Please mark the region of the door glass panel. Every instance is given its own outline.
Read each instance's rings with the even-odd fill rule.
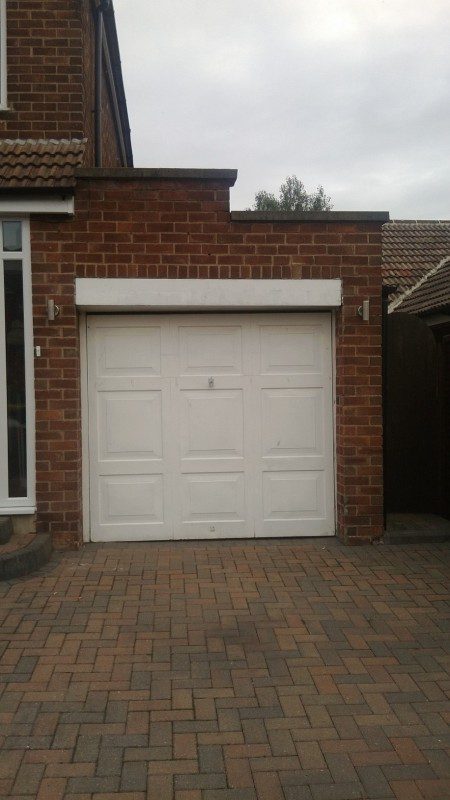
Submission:
[[[7,252],[17,252],[22,250],[22,225],[20,221],[11,221],[3,221],[2,225],[3,241],[3,250]]]
[[[22,260],[4,260],[5,328],[8,441],[8,481],[10,497],[27,497],[27,467],[26,422],[25,365],[23,284]]]

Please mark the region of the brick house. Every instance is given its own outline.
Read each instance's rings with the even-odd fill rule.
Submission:
[[[84,541],[281,536],[337,535],[348,544],[369,542],[383,534],[381,350],[381,226],[389,218],[385,212],[334,212],[293,215],[230,212],[229,194],[238,174],[233,170],[133,169],[128,121],[112,2],[0,0],[1,24],[0,196],[2,287],[0,301],[0,513],[35,522],[38,532],[50,531],[56,546],[78,546]]]

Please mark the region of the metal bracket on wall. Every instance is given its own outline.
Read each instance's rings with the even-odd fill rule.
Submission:
[[[370,319],[370,299],[369,301],[368,299],[363,301],[362,306],[359,307],[357,312],[360,317],[361,317],[363,321],[368,322]]]
[[[60,306],[56,305],[54,299],[47,299],[47,317],[48,321],[54,321],[60,314]]]

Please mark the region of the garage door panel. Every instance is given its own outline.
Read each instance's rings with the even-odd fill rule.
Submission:
[[[206,390],[204,391],[181,391],[180,396],[180,428],[181,458],[206,458],[243,457],[244,430],[243,407],[243,394],[241,390],[215,391]]]
[[[298,457],[280,456],[272,457],[266,456],[259,461],[259,468],[261,473],[265,472],[290,471],[304,471],[302,470],[317,472],[326,470],[327,465],[325,456],[304,456]]]
[[[166,379],[157,376],[152,378],[135,376],[129,377],[122,377],[100,378],[94,380],[95,388],[98,392],[114,392],[131,391],[135,392],[144,391],[161,391],[163,387],[168,386]]]
[[[324,472],[305,471],[296,471],[291,470],[284,472],[263,472],[264,520],[301,520],[324,517],[325,511]]]
[[[144,326],[131,328],[123,327],[102,328],[98,330],[96,350],[97,358],[97,377],[136,376],[161,375],[161,328]]]
[[[322,326],[278,325],[276,326],[260,326],[259,331],[260,361],[260,374],[265,375],[282,375],[321,374],[323,367]]]
[[[163,475],[140,475],[132,476],[128,475],[106,476],[102,477],[99,482],[100,500],[99,507],[100,511],[99,518],[100,524],[109,523],[163,523],[164,494],[163,487]]]
[[[226,374],[231,375],[240,375],[243,371],[243,351],[242,326],[213,326],[180,326],[178,331],[179,347],[179,372],[180,376],[189,375],[201,375],[205,376]]]
[[[123,475],[136,476],[144,474],[149,475],[166,474],[164,462],[162,459],[125,459],[118,459],[120,460],[99,462],[99,466],[97,476],[99,481],[104,476],[118,476]]]
[[[182,476],[182,522],[207,521],[225,521],[229,520],[240,521],[245,520],[245,481],[243,473],[199,473]]]
[[[261,390],[266,389],[288,388],[323,389],[328,389],[330,377],[318,374],[313,376],[306,375],[264,376],[258,376],[252,379],[255,386]]]
[[[271,456],[296,457],[313,454],[323,454],[324,448],[323,411],[322,390],[296,389],[263,389],[261,395],[262,412],[261,417],[262,428],[261,433],[261,438],[263,449],[263,457]]]
[[[98,414],[101,421],[99,428],[99,461],[123,459],[161,459],[163,455],[162,427],[162,391],[156,391],[148,392],[125,391],[121,392],[104,392],[98,394],[99,409]]]

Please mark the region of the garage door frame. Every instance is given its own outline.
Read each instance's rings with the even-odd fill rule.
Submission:
[[[90,313],[98,314],[101,310],[96,307],[91,309],[84,303],[79,312],[81,391],[81,429],[82,451],[82,500],[83,542],[90,542],[90,479],[89,466],[90,462],[89,451],[89,413],[88,388],[87,321]],[[335,291],[333,296],[322,306],[319,300],[315,306],[313,297],[306,307],[284,308],[277,305],[273,307],[268,304],[258,308],[249,307],[245,304],[246,296],[242,298],[242,306],[238,308],[213,308],[210,304],[203,310],[210,313],[215,311],[249,313],[256,311],[268,313],[272,311],[278,313],[293,311],[300,313],[304,311],[325,311],[331,313],[332,384],[333,432],[332,455],[334,490],[334,506],[335,536],[337,521],[337,509],[336,494],[337,488],[336,457],[336,309],[340,306],[342,301],[337,301]],[[140,310],[129,308],[120,311],[108,309],[109,314],[116,316],[121,313],[151,314],[150,310]],[[182,312],[178,308],[175,313],[201,313],[197,305],[194,309],[187,307]],[[156,307],[153,312],[159,315],[169,310]],[[207,282],[198,279],[191,283],[201,284],[197,287],[201,295],[201,285]],[[291,283],[301,283],[301,281],[283,281],[284,284]],[[323,281],[324,285],[336,282]],[[323,283],[316,281],[308,283]],[[322,304],[324,296],[322,292]]]

